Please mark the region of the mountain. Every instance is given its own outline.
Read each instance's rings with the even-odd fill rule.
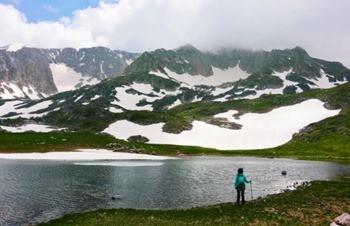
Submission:
[[[104,132],[112,134],[119,138],[146,140],[150,138],[151,142],[171,142],[180,139],[188,140],[182,144],[190,145],[195,136],[195,132],[216,131],[223,134],[237,130],[246,133],[246,137],[251,137],[246,131],[247,127],[264,129],[270,125],[254,126],[255,122],[248,124],[240,123],[238,119],[248,113],[265,113],[273,109],[285,116],[275,124],[265,118],[273,117],[267,113],[262,120],[274,125],[284,125],[279,129],[272,129],[278,132],[273,137],[283,135],[284,139],[311,123],[315,123],[327,117],[339,114],[340,110],[348,107],[346,99],[339,104],[334,104],[349,88],[350,71],[340,63],[326,61],[310,57],[305,50],[299,47],[284,50],[262,51],[254,51],[235,49],[222,49],[216,52],[204,52],[188,45],[172,50],[160,49],[140,55],[126,68],[121,76],[113,77],[113,72],[103,69],[103,64],[94,62],[102,62],[104,58],[96,57],[95,51],[112,54],[124,54],[122,59],[128,59],[126,53],[114,52],[104,48],[82,49],[45,50],[24,48],[15,52],[33,51],[33,61],[38,64],[49,65],[51,74],[60,63],[77,73],[96,74],[97,79],[103,79],[97,84],[59,93],[36,101],[24,100],[0,100],[0,125],[19,128],[28,124],[39,124],[60,127],[71,131]],[[299,125],[289,130],[287,135],[279,131],[292,125]],[[209,147],[231,148],[223,142],[223,146],[211,146]],[[45,61],[43,56],[50,56],[51,61]],[[271,147],[266,144],[260,147]],[[256,133],[255,137],[263,137]],[[262,142],[269,141],[266,137]],[[326,91],[330,88],[335,91]]]
[[[64,83],[74,81],[74,73],[92,77],[79,77],[76,87],[82,86],[84,82],[96,82],[103,80],[99,84],[60,94],[44,99],[52,102],[52,109],[58,109],[72,119],[78,115],[70,113],[75,109],[87,108],[91,106],[100,109],[88,111],[101,113],[102,109],[114,113],[145,110],[152,111],[160,111],[172,108],[181,104],[199,101],[210,101],[223,102],[236,99],[251,99],[270,94],[288,94],[299,93],[313,89],[334,87],[347,82],[350,78],[350,71],[340,63],[321,60],[310,57],[305,50],[299,47],[293,49],[265,51],[254,51],[235,49],[222,49],[216,53],[210,52],[202,52],[189,44],[173,50],[160,49],[150,52],[145,52],[138,57],[134,54],[118,51],[112,51],[106,48],[100,47],[76,50],[71,48],[47,50],[43,49],[23,48],[14,52],[1,50],[0,56],[7,56],[7,65],[14,65],[12,70],[2,70],[1,78],[8,81],[15,77],[14,84],[27,84],[46,94],[53,94],[59,91],[72,90],[70,86],[64,88]],[[116,77],[112,76],[124,71],[123,75]],[[11,115],[20,115],[18,112]]]
[[[350,80],[349,70],[339,63],[321,60],[310,57],[304,49],[297,47],[293,49],[265,51],[254,51],[224,48],[216,52],[203,52],[190,45],[183,46],[173,50],[160,49],[150,52],[146,52],[140,55],[121,51],[113,51],[104,47],[84,48],[77,50],[72,48],[56,49],[46,49],[28,48],[18,45],[0,48],[0,99],[11,99],[26,98],[37,99],[49,96],[59,92],[68,91],[87,85],[93,85],[104,79],[122,75],[144,72],[176,82],[183,89],[192,90],[186,92],[193,94],[185,100],[211,100],[224,101],[236,98],[256,98],[264,94],[286,94],[297,93],[316,88],[330,88]]]
[[[107,48],[99,47],[75,49],[71,48],[57,49],[47,49],[29,48],[17,44],[0,48],[0,99],[14,99],[23,98],[38,99],[52,95],[59,92],[75,89],[87,85],[95,84],[103,79],[121,75],[126,67],[139,55],[122,51],[113,51]]]
[[[293,49],[265,51],[254,51],[235,49],[222,49],[215,53],[209,52],[201,52],[192,46],[188,45],[169,51],[162,49],[142,54],[133,64],[126,68],[125,73],[145,71],[174,79],[180,81],[185,82],[194,87],[203,85],[221,87],[236,87],[236,93],[247,91],[257,95],[259,90],[276,89],[271,92],[284,92],[291,93],[300,92],[314,88],[329,88],[350,80],[350,71],[340,63],[321,60],[310,57],[304,49],[297,47]],[[230,90],[231,93],[235,91]]]

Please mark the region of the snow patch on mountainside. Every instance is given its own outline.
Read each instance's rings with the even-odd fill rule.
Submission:
[[[8,82],[1,82],[0,85],[0,98],[3,99],[9,99],[24,98],[25,96],[25,95],[21,89],[16,85],[12,83]]]
[[[225,150],[236,149],[248,149],[271,148],[281,145],[291,140],[293,134],[311,123],[317,122],[326,118],[339,114],[340,110],[329,110],[323,107],[324,103],[316,99],[311,99],[295,105],[278,108],[264,114],[251,113],[243,115],[237,120],[232,116],[236,111],[227,112],[216,116],[224,117],[233,122],[240,123],[243,127],[239,130],[232,130],[208,124],[201,121],[194,121],[192,130],[182,132],[181,134],[171,134],[161,131],[164,123],[160,123],[146,126],[135,124],[126,120],[117,121],[103,131],[112,135],[117,138],[127,140],[130,136],[137,135],[141,135],[147,137],[151,143],[162,144],[191,145],[214,148]]]
[[[168,105],[168,109],[170,109],[182,104],[182,102],[181,101],[177,99],[174,103],[169,106]]]
[[[278,89],[275,90],[279,90],[275,93],[277,94],[283,94],[283,89],[287,87],[288,86],[294,86],[298,85],[298,83],[293,81],[291,81],[286,78],[293,70],[292,67],[290,70],[282,72],[275,72],[271,75],[281,78],[283,81],[284,86],[282,88]],[[302,92],[302,88],[301,90],[298,86],[296,92],[298,93]]]
[[[157,93],[154,89],[151,84],[138,83],[134,83],[128,86],[124,85],[125,86],[115,88],[116,92],[115,100],[110,103],[113,105],[117,105],[122,108],[128,110],[147,110],[152,111],[153,109],[152,105],[145,102],[151,103],[155,101],[163,98],[168,95],[169,96],[175,96],[181,93],[181,90],[169,91],[161,89]],[[121,111],[118,109],[110,108],[109,110],[114,113],[118,113]]]
[[[153,74],[159,77],[162,77],[163,78],[172,80],[178,82],[178,81],[174,79],[169,77],[169,76],[158,71],[151,71],[150,74]]]
[[[212,67],[213,72],[213,76],[217,77],[218,83],[222,83],[220,84],[215,84],[212,86],[220,85],[227,82],[233,82],[237,81],[241,79],[245,79],[249,77],[250,75],[250,74],[240,68],[239,65],[236,66],[232,68],[230,67],[227,69],[222,69],[214,67]]]
[[[222,88],[216,87],[214,91],[213,89],[212,93],[211,91],[212,95],[217,96],[221,94],[225,93],[232,89],[232,87]]]
[[[122,109],[114,107],[109,107],[108,110],[113,113],[121,113],[124,111]]]
[[[31,85],[28,87],[25,86],[21,88],[15,84],[10,82],[0,82],[0,99],[4,99],[8,100],[17,99],[29,98],[33,100],[38,99],[39,99],[43,96],[44,97],[47,95],[41,94],[39,94]]]
[[[91,97],[91,101],[98,99],[102,96],[99,95],[95,95],[92,99]]]
[[[129,65],[133,63],[133,60],[125,59],[125,60],[128,66]]]
[[[149,84],[137,83],[133,83],[130,87],[139,92],[145,94],[149,94],[154,93],[153,87]]]
[[[95,78],[89,77],[83,77],[81,73],[76,73],[73,69],[68,67],[64,64],[50,64],[50,68],[52,72],[53,76],[54,82],[59,92],[67,91],[76,89],[77,88],[87,85],[93,85],[99,83],[99,80]]]
[[[333,76],[329,75],[326,73],[321,68],[320,72],[321,76],[322,77],[311,80],[314,84],[315,82],[316,87],[313,88],[318,88],[325,89],[332,88],[336,86],[338,85],[336,84],[343,84],[347,82],[346,80],[344,81],[342,81],[330,82],[328,77],[333,78]]]
[[[244,99],[254,99],[259,97],[264,94],[283,94],[283,90],[288,86],[294,86],[297,88],[296,92],[299,93],[303,90],[296,86],[299,83],[291,81],[286,78],[292,71],[293,69],[291,68],[290,70],[282,72],[275,72],[271,75],[281,78],[283,81],[283,87],[274,89],[266,89],[262,90],[252,89],[245,89],[245,91],[254,91],[257,93],[254,95],[249,95],[241,98]]]
[[[169,78],[175,81],[186,84],[191,87],[198,86],[198,85],[217,86],[222,85],[223,83],[239,81],[237,80],[242,79],[246,79],[251,75],[244,71],[237,65],[236,67],[230,68],[223,70],[219,68],[212,67],[213,75],[207,77],[200,75],[191,75],[186,73],[178,74],[174,72],[167,68],[164,68],[164,71],[168,74],[166,75],[158,71],[156,72],[152,71],[151,73],[160,77],[164,78],[169,79]]]
[[[48,132],[61,130],[63,129],[56,129],[51,127],[47,125],[30,124],[26,124],[18,127],[0,126],[0,128],[6,131],[14,133],[19,133],[26,132],[30,131],[47,133]]]
[[[252,89],[245,89],[246,91],[250,90],[256,92],[256,95],[251,95],[243,97],[245,99],[252,99],[257,98],[264,94],[283,94],[283,90],[288,86],[292,86],[296,87],[296,93],[300,93],[304,91],[297,85],[300,83],[291,81],[286,78],[290,73],[292,73],[293,69],[291,68],[290,70],[282,72],[275,72],[271,75],[281,78],[283,81],[283,87],[274,89],[266,89],[262,90]],[[340,84],[343,84],[347,82],[345,81],[341,82],[337,81],[335,82],[331,82],[329,81],[329,77],[334,77],[327,74],[321,69],[320,71],[321,77],[314,79],[310,79],[308,80],[316,85],[310,85],[310,87],[314,89],[318,88],[325,89],[332,88]]]
[[[6,102],[2,105],[0,105],[0,117],[2,117],[4,115],[8,114],[8,113],[16,111],[16,109],[15,108],[24,103],[21,101],[8,101]]]
[[[149,110],[149,111],[153,110],[152,106],[150,105],[140,106],[136,105],[142,100],[145,100],[151,102],[155,101],[157,98],[144,95],[134,94],[130,94],[126,91],[130,89],[130,87],[126,87],[124,86],[122,87],[118,87],[115,89],[117,92],[117,99],[119,99],[111,103],[119,106],[125,109],[130,110]]]
[[[25,47],[25,45],[19,43],[15,43],[13,44],[7,45],[3,47],[0,47],[0,50],[5,50],[9,52],[15,52]]]
[[[26,102],[18,101],[11,101],[7,102],[3,105],[0,106],[0,117],[2,117],[8,113],[15,113],[16,115],[9,117],[8,118],[12,119],[22,117],[22,118],[41,117],[49,113],[50,112],[36,113],[34,112],[45,109],[50,106],[53,102],[51,100],[47,100],[36,104],[27,108],[21,108],[25,103]]]
[[[36,89],[31,86],[31,85],[28,87],[23,87],[23,91],[29,98],[33,100],[37,100],[41,98],[39,95],[40,94],[36,92],[35,90]],[[47,95],[43,95],[43,94],[41,95],[45,97]]]

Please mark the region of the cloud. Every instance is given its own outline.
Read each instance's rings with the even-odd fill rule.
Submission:
[[[72,18],[63,18],[56,22],[27,23],[24,15],[12,7],[0,5],[0,28],[2,32],[0,39],[0,44],[4,45],[15,42],[20,42],[29,46],[48,47],[61,47],[72,46],[77,48],[101,45],[112,48],[138,52],[160,48],[172,49],[184,44],[190,43],[201,49],[212,50],[224,46],[255,49],[291,48],[298,46],[305,48],[312,56],[329,60],[340,61],[350,67],[350,29],[350,15],[347,11],[350,7],[350,1],[346,0],[329,1],[325,0],[265,0],[262,4],[261,0],[163,0],[104,0],[99,2],[99,7],[79,10],[74,12]]]
[[[28,23],[24,14],[21,13],[12,6],[8,5],[0,5],[0,29],[2,32],[0,38],[0,42],[1,46],[12,43],[22,43],[28,46],[47,48],[57,48],[70,46],[75,47],[92,46],[97,44],[92,36],[92,33],[82,27],[78,28],[72,28],[61,22],[48,22]]]

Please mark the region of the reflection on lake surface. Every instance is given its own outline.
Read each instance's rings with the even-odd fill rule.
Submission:
[[[324,162],[302,161],[283,159],[203,157],[155,161],[95,161],[83,162],[8,160],[0,160],[0,225],[24,224],[41,222],[56,218],[68,213],[79,212],[101,208],[168,209],[183,208],[227,202],[234,202],[235,196],[233,181],[238,168],[243,166],[245,175],[253,181],[253,198],[279,192],[296,182],[334,179],[345,174],[350,174],[350,167],[333,163]],[[246,196],[249,201],[251,197],[250,187],[247,187]],[[117,195],[123,196],[121,200],[112,200],[111,197]],[[283,170],[288,171],[286,176],[280,175]]]

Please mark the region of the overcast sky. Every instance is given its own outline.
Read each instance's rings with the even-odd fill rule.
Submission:
[[[350,0],[118,0],[59,0],[0,0],[0,47],[12,43],[21,43],[27,46],[49,48],[105,46],[114,49],[138,52],[160,48],[173,49],[185,44],[191,44],[202,50],[214,50],[220,47],[232,47],[270,50],[276,48],[282,49],[300,46],[307,50],[311,56],[333,61],[339,61],[350,68]]]

